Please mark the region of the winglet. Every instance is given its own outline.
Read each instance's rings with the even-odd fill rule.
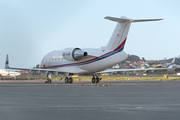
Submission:
[[[171,69],[172,69],[173,65],[175,61],[175,57],[174,57],[168,68]]]
[[[6,57],[5,68],[9,68],[9,64],[8,55],[8,53]]]

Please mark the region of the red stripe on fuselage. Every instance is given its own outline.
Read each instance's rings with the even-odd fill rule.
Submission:
[[[125,39],[114,51],[117,51],[125,45],[127,37]]]
[[[112,51],[100,56],[101,57],[97,57],[83,62],[73,63],[60,65],[50,66],[51,67],[56,67],[65,66],[79,64],[83,64],[84,63],[93,61],[105,56],[112,53],[117,51],[123,47],[125,45],[127,37],[126,39],[125,37],[125,39],[117,48]],[[50,67],[45,67],[48,68]]]

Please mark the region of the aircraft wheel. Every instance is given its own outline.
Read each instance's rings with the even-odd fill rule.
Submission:
[[[48,78],[45,82],[46,83],[51,83],[51,79]]]
[[[70,76],[69,81],[70,84],[73,83],[73,78],[71,77]]]
[[[46,79],[45,83],[51,83],[51,79],[50,79],[52,74],[51,73],[47,73],[47,81]]]
[[[65,83],[69,83],[68,77],[65,78]]]
[[[96,78],[96,83],[99,83],[100,81],[99,77]]]
[[[92,83],[95,83],[95,78],[93,76],[92,80]]]
[[[45,83],[48,83],[48,80],[46,80]]]

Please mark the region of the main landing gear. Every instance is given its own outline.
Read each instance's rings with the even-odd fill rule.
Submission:
[[[47,81],[46,79],[45,83],[51,83],[51,75],[53,74],[47,74]]]
[[[65,76],[64,77],[60,79],[60,81],[65,77],[65,83],[71,83],[69,84],[73,83],[73,78],[71,77],[67,78],[69,77]],[[47,73],[47,81],[46,79],[45,83],[51,83],[51,77],[52,73]]]
[[[72,84],[73,82],[73,78],[71,77],[68,78],[67,76],[65,79],[65,83],[69,83]]]
[[[99,83],[102,78],[98,78],[100,77],[96,74],[94,75],[93,75],[92,79],[92,83]]]
[[[46,78],[48,79],[44,82],[47,83],[51,83],[51,79],[50,78]]]

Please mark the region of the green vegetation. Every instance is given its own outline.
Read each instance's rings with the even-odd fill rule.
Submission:
[[[180,80],[180,78],[178,77],[170,77],[167,79],[166,79],[163,77],[110,77],[106,78],[103,78],[103,81],[161,81],[176,80]]]
[[[176,59],[174,63],[178,65],[180,65],[180,56],[177,58]]]
[[[142,59],[138,58],[140,57],[136,55],[128,55],[128,58],[120,63],[124,63],[126,61],[131,61],[131,63],[136,62]],[[143,58],[144,60],[146,59],[144,58]]]

